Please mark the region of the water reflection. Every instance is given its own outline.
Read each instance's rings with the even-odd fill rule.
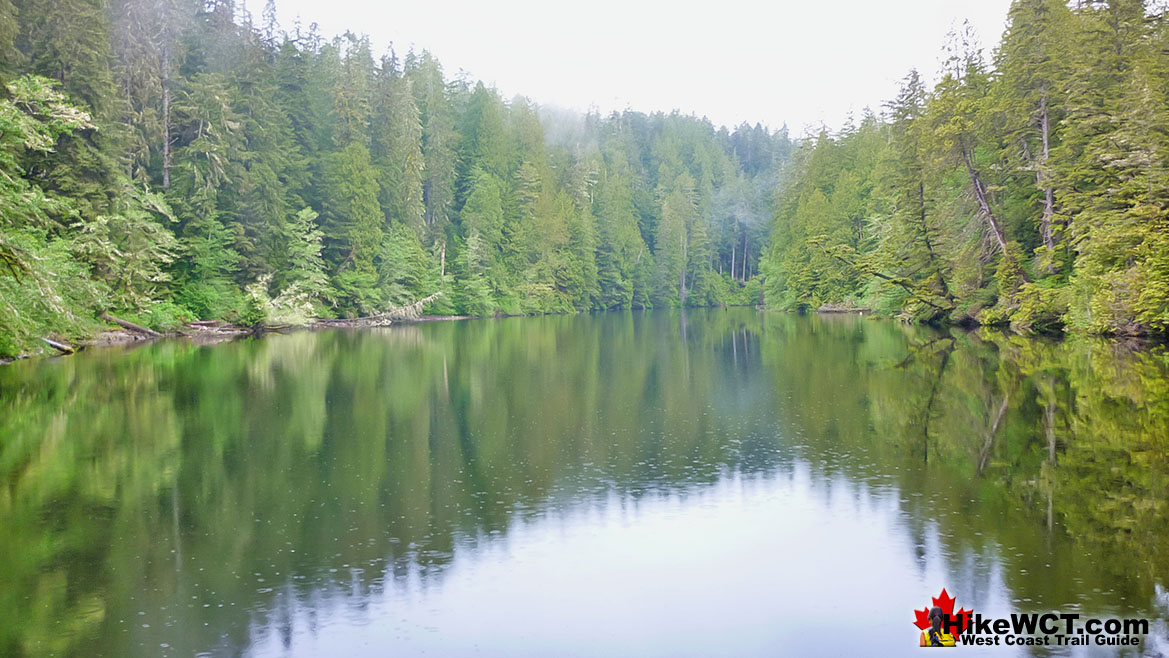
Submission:
[[[832,653],[844,613],[857,643],[883,653],[916,643],[911,611],[943,585],[983,612],[1068,610],[1165,618],[1169,611],[1169,356],[1102,341],[1045,342],[989,332],[945,333],[847,317],[807,318],[735,310],[536,318],[407,326],[367,332],[304,333],[206,348],[167,343],[126,352],[106,351],[0,368],[0,612],[0,655],[386,655],[773,655],[778,646],[795,653]]]

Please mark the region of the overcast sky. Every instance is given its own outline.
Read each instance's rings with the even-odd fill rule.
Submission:
[[[896,93],[898,81],[914,66],[932,79],[938,70],[946,34],[968,18],[988,51],[1000,38],[1010,0],[715,0],[701,3],[604,0],[561,2],[545,0],[276,0],[282,27],[291,30],[298,16],[305,26],[315,21],[327,37],[348,29],[370,35],[377,55],[391,42],[401,55],[410,47],[430,50],[442,63],[449,79],[463,69],[473,78],[495,85],[507,98],[520,93],[541,104],[580,109],[666,111],[675,109],[708,117],[717,125],[761,122],[775,129],[786,122],[797,135],[822,123],[837,129],[851,112],[857,115],[867,106],[877,108]],[[248,7],[258,18],[264,0],[248,0]]]

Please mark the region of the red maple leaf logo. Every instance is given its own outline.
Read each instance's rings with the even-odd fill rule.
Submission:
[[[932,597],[932,606],[937,606],[941,608],[943,614],[953,618],[955,614],[954,611],[955,598],[949,595],[944,587],[938,597]],[[914,623],[920,630],[925,630],[930,628],[929,616],[930,608],[928,605],[926,608],[914,611],[916,619]],[[960,625],[958,631],[955,635],[965,630],[969,626],[966,622],[967,618],[974,611],[961,608],[957,614]]]

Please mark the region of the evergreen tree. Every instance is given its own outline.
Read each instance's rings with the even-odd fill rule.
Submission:
[[[394,224],[386,233],[380,254],[379,285],[388,304],[395,306],[404,306],[424,297],[429,293],[429,266],[427,257],[414,231],[400,224]]]
[[[1000,77],[995,88],[999,91],[1009,139],[1015,143],[1009,150],[1008,165],[1016,169],[1033,171],[1035,187],[1041,196],[1041,209],[1036,222],[1048,268],[1052,270],[1056,236],[1056,201],[1050,161],[1052,148],[1058,143],[1058,128],[1063,118],[1061,109],[1065,104],[1059,95],[1066,84],[1065,63],[1061,56],[1068,44],[1067,26],[1071,16],[1066,4],[1057,0],[1021,0],[1012,4],[1009,14],[1009,25],[997,54],[997,67]]]
[[[360,143],[368,149],[369,143],[368,127],[371,118],[372,90],[374,79],[374,65],[368,39],[348,32],[334,41],[333,48],[340,56],[339,75],[333,80],[331,113],[336,125],[332,135],[335,144],[339,149],[354,143]]]
[[[177,97],[174,109],[176,150],[174,180],[167,197],[179,220],[179,234],[187,257],[176,262],[178,290],[177,297],[180,303],[200,318],[209,319],[229,317],[240,311],[242,292],[233,280],[240,265],[233,222],[221,199],[230,182],[240,177],[240,153],[245,149],[241,129],[242,119],[229,104],[229,86],[221,74],[200,74],[187,82],[185,91]]]
[[[85,269],[71,258],[71,242],[54,230],[77,216],[72,200],[40,187],[35,179],[29,179],[21,161],[30,152],[47,152],[61,135],[91,126],[91,116],[69,103],[51,80],[34,76],[23,76],[7,84],[5,97],[0,98],[0,311],[0,354],[13,355],[29,348],[34,340],[53,331],[69,336],[86,331],[85,315],[100,302],[101,291],[85,277]]]
[[[418,235],[423,233],[426,211],[424,201],[425,160],[422,151],[423,130],[410,79],[398,74],[394,61],[384,59],[378,77],[375,119],[372,127],[374,156],[379,172],[381,187],[381,203],[388,221],[396,221],[408,227]]]
[[[408,60],[405,73],[411,84],[423,129],[423,144],[424,170],[423,193],[425,208],[425,222],[433,235],[441,235],[446,228],[454,199],[454,188],[457,135],[454,128],[453,112],[446,94],[446,86],[440,64],[425,50],[417,61]]]
[[[56,80],[69,99],[91,114],[94,124],[65,135],[54,151],[31,155],[30,172],[48,187],[77,200],[79,212],[91,219],[108,208],[120,169],[121,145],[115,121],[121,114],[114,84],[109,17],[102,0],[20,0],[18,5],[20,30],[16,45],[24,55],[24,71]]]
[[[663,201],[660,221],[658,225],[656,262],[659,272],[657,297],[669,305],[685,305],[687,300],[687,276],[690,272],[690,247],[692,227],[699,221],[692,181],[688,174],[681,174],[674,183],[672,189]]]
[[[606,157],[605,170],[598,184],[597,202],[598,234],[597,265],[601,307],[608,309],[631,308],[635,300],[635,275],[644,260],[649,258],[648,249],[639,234],[633,200],[631,173],[623,153],[614,149]]]
[[[374,259],[382,240],[384,220],[377,198],[379,189],[376,173],[371,164],[369,153],[361,143],[353,142],[340,151],[327,157],[324,175],[324,197],[322,219],[325,236],[325,259],[332,265],[334,272],[341,272],[347,269],[372,270]]]
[[[8,78],[17,68],[21,63],[22,55],[15,45],[19,33],[18,12],[16,7],[11,0],[0,0],[0,84],[7,84]]]

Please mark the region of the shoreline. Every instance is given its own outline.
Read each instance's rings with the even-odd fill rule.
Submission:
[[[360,329],[384,326],[478,319],[474,316],[420,316],[415,318],[396,320],[392,323],[380,325],[367,325],[344,319],[334,320],[317,319],[306,325],[271,325],[259,328],[253,328],[216,321],[189,322],[184,329],[152,335],[124,328],[106,329],[74,345],[68,345],[72,351],[51,351],[0,358],[0,367],[20,361],[42,358],[57,358],[71,356],[83,351],[139,345],[166,340],[186,340],[196,346],[213,345],[246,337],[290,333],[296,331],[322,331],[342,329]]]
[[[376,324],[361,322],[368,318],[346,319],[317,319],[305,325],[270,325],[260,328],[251,328],[219,321],[203,321],[188,323],[184,329],[152,335],[124,328],[106,329],[80,342],[69,351],[45,352],[0,358],[0,367],[17,362],[40,358],[59,358],[90,350],[131,346],[166,340],[184,339],[196,346],[208,346],[248,337],[259,337],[269,334],[284,334],[300,331],[325,331],[343,329],[367,329],[377,327],[511,317],[538,317],[521,315],[477,316],[453,315],[425,315]],[[771,309],[755,305],[755,309],[762,312],[774,312],[826,317],[856,316],[869,320],[883,320],[902,322],[898,318],[880,314],[863,307],[826,306],[802,311],[787,309]],[[956,329],[967,332],[983,329],[997,330],[1037,340],[1067,340],[1080,335],[1067,332],[1045,332],[1021,333],[1006,326],[952,323],[929,325],[938,330]],[[1156,336],[1096,335],[1090,337],[1128,346],[1137,349],[1146,349],[1169,344],[1169,337]],[[724,306],[720,308],[746,308],[750,306]],[[629,309],[647,311],[658,309]],[[721,307],[693,307],[713,309]]]

